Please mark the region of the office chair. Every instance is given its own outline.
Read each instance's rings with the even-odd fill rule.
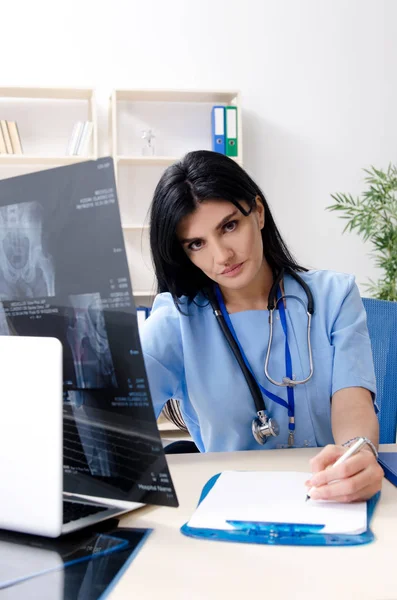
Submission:
[[[198,453],[199,450],[193,441],[185,440],[177,440],[164,447],[164,454],[177,454],[194,453]]]
[[[393,302],[373,299],[363,298],[363,303],[367,313],[367,324],[372,348],[377,386],[377,404],[379,408],[378,418],[380,426],[380,443],[395,443],[396,439],[397,419],[397,302]]]

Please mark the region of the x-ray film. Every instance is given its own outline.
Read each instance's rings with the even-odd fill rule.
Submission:
[[[67,492],[154,504],[176,505],[177,501],[165,458],[153,411],[138,332],[137,320],[126,255],[118,205],[112,158],[101,159],[47,170],[0,181],[0,335],[48,336],[58,338],[63,346],[64,444],[64,488]]]

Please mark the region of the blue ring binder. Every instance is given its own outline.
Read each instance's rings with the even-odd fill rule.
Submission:
[[[348,534],[321,534],[321,525],[285,523],[266,523],[227,521],[235,526],[236,530],[201,529],[189,527],[187,523],[182,526],[180,530],[186,536],[195,538],[229,542],[237,542],[274,545],[315,546],[349,546],[366,544],[372,542],[375,538],[370,528],[361,534],[354,535]],[[369,525],[380,496],[380,491],[367,501],[367,521]],[[202,502],[214,485],[221,473],[218,473],[208,480],[202,491],[198,505]]]

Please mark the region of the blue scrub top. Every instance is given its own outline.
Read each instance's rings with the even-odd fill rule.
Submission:
[[[207,301],[199,294],[193,303],[182,302],[182,313],[177,310],[169,292],[156,296],[151,315],[145,322],[141,331],[141,341],[155,413],[159,415],[168,398],[179,399],[182,415],[192,437],[200,451],[229,451],[286,447],[288,438],[288,414],[286,408],[266,398],[265,402],[268,413],[278,421],[280,428],[279,437],[270,437],[264,446],[259,445],[253,437],[251,430],[252,419],[256,416],[255,405],[244,377]],[[368,389],[375,398],[376,387],[371,347],[366,324],[366,314],[353,276],[329,271],[310,271],[299,275],[309,286],[313,294],[315,311],[313,316],[311,333],[314,373],[309,383],[295,386],[295,446],[322,446],[334,442],[331,427],[331,399],[334,393],[343,388],[358,386]],[[270,383],[263,372],[269,333],[268,310],[248,310],[229,315],[234,329],[257,379],[266,389],[287,401],[287,390]],[[293,372],[297,379],[303,379],[309,374],[309,360],[307,344],[307,300],[304,290],[290,275],[284,277],[285,294],[297,296],[303,300],[304,306],[294,298],[286,298],[286,313],[288,336]],[[280,382],[285,375],[285,339],[278,312],[275,311],[273,343],[269,364],[269,376]]]

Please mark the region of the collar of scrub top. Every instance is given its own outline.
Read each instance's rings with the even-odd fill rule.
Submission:
[[[262,393],[271,400],[282,406],[288,410],[290,439],[293,439],[293,433],[295,429],[295,412],[294,391],[294,387],[287,387],[287,401],[267,390],[259,383],[250,365],[242,347],[239,341],[231,321],[229,314],[226,309],[222,294],[218,285],[215,285],[215,292],[221,313],[239,349],[245,364],[255,380]],[[285,356],[286,376],[291,379],[293,378],[292,369],[292,362],[287,335],[287,327],[285,309],[283,300],[278,305],[279,314],[285,338]],[[277,298],[281,299],[282,296],[280,287],[278,287],[277,294]]]

